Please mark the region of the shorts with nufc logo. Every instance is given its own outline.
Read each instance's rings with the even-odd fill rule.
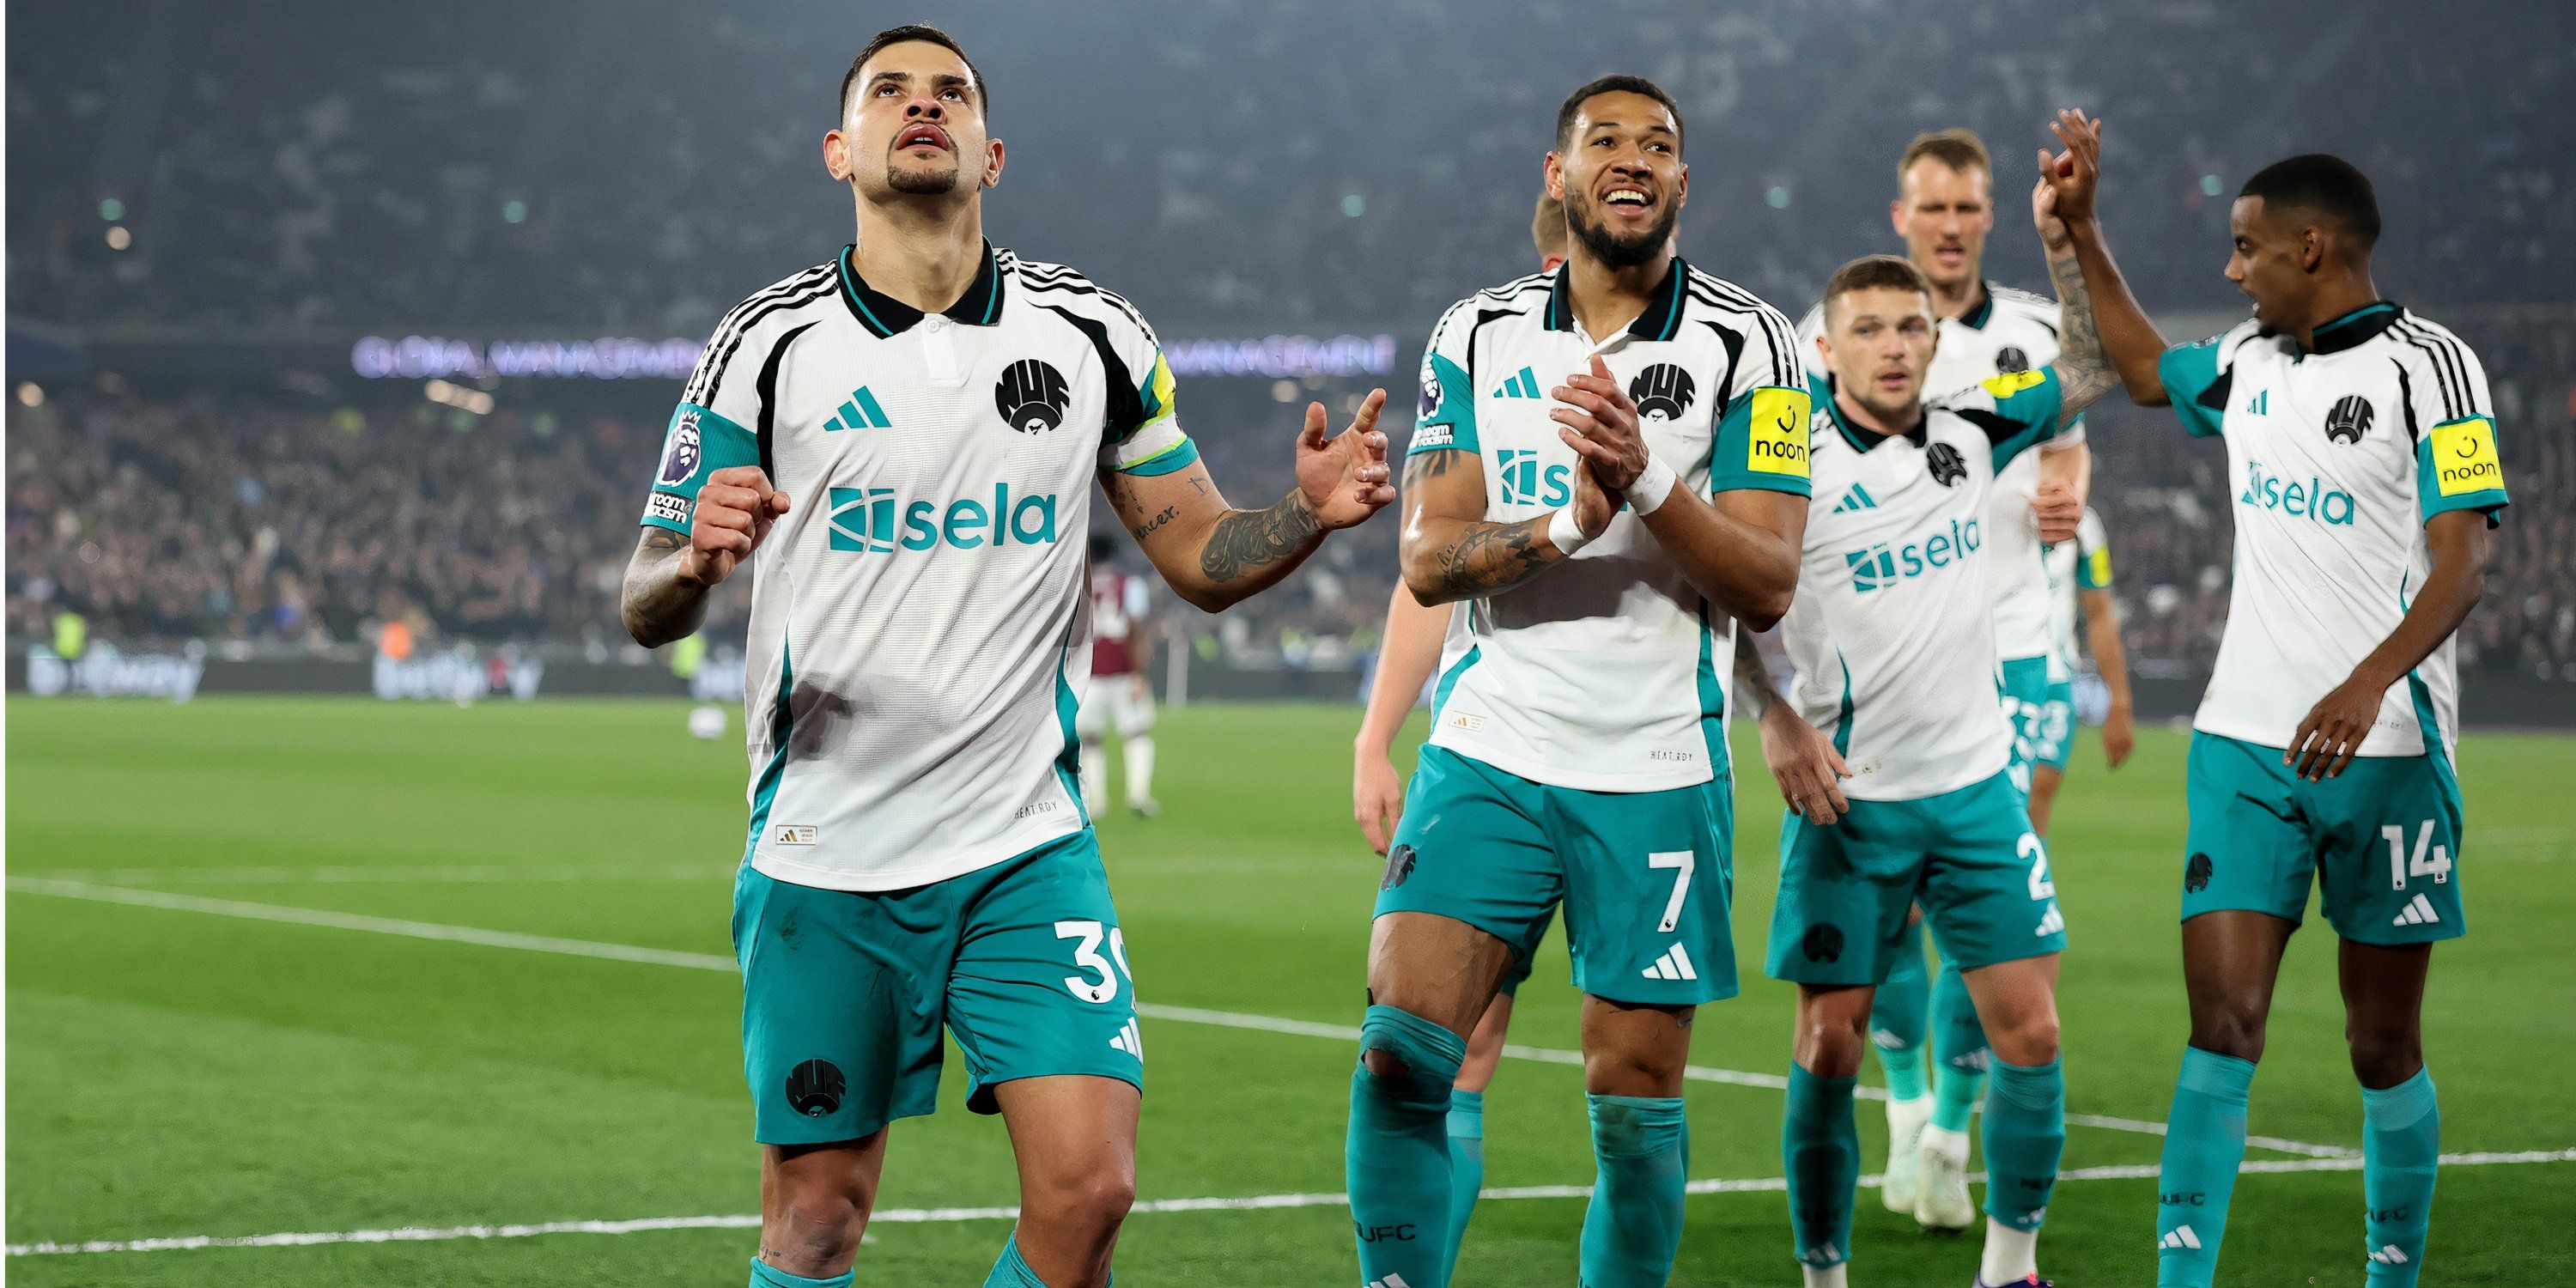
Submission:
[[[2310,783],[2295,777],[2282,749],[2195,731],[2187,760],[2188,831],[2180,918],[2221,910],[2250,910],[2301,923],[2314,885],[2329,923],[2342,938],[2377,946],[2413,945],[2461,936],[2467,930],[2458,871],[2464,823],[2461,792],[2446,755],[2355,757],[2340,776]]]
[[[875,892],[833,890],[781,882],[745,865],[738,871],[732,933],[744,980],[743,1040],[746,1077],[755,1102],[755,1139],[766,1144],[811,1144],[862,1138],[898,1118],[933,1113],[940,1074],[943,1024],[955,1037],[969,1069],[968,1106],[977,1113],[995,1113],[994,1085],[1031,1076],[1092,1075],[1143,1085],[1141,1043],[1125,951],[1093,832],[1086,828],[1004,862],[918,888]]]
[[[1731,778],[1662,791],[1624,793],[1589,791],[1537,783],[1439,746],[1425,745],[1410,785],[1374,913],[1423,912],[1454,918],[1503,939],[1516,953],[1510,984],[1516,985],[1560,903],[1576,988],[1605,1000],[1646,1005],[1689,1005],[1731,997],[1739,990],[1731,928]]]
[[[1818,826],[1791,812],[1781,830],[1781,880],[1770,931],[1767,972],[1776,979],[1820,986],[1878,985],[1898,952],[1919,950],[1906,932],[1910,906],[1919,902],[1942,958],[1967,970],[2062,951],[2067,940],[2042,844],[2030,826],[2024,796],[2003,771],[1965,788],[1910,801],[1851,800],[1849,812],[1833,824]]]

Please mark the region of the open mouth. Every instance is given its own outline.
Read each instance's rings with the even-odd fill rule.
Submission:
[[[1900,392],[1912,382],[1912,376],[1901,370],[1883,372],[1878,375],[1875,382],[1882,391],[1891,393]]]
[[[1620,185],[1610,189],[1600,198],[1600,205],[1612,214],[1631,219],[1642,219],[1650,214],[1654,205],[1653,195],[1642,188],[1631,185]]]
[[[1963,246],[1941,246],[1933,252],[1935,261],[1945,266],[1953,267],[1963,265],[1966,258],[1966,252]]]
[[[897,135],[894,145],[897,151],[924,148],[943,152],[951,150],[951,144],[945,132],[935,125],[924,122],[908,126]]]

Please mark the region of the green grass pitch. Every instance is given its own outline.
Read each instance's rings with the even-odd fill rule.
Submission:
[[[730,869],[742,846],[744,762],[737,740],[691,741],[678,703],[405,704],[208,698],[183,706],[13,699],[7,703],[7,1278],[16,1285],[742,1284],[757,1196],[727,938]],[[1354,1284],[1340,1155],[1353,1043],[1331,1026],[1226,1027],[1164,1007],[1344,1027],[1360,1016],[1366,920],[1380,870],[1346,818],[1351,708],[1205,705],[1165,715],[1160,820],[1106,819],[1102,838],[1148,1016],[1140,1198],[1118,1255],[1123,1286]],[[2445,1167],[2426,1283],[2547,1285],[2576,1281],[2576,1004],[2565,943],[2576,918],[2576,739],[2474,734],[2460,748],[2471,837],[2461,869],[2475,933],[2439,949],[2426,1012],[2449,1153],[2562,1157]],[[2062,1003],[2071,1110],[2098,1118],[2072,1127],[2062,1183],[2042,1243],[2042,1266],[2072,1288],[2151,1284],[2155,1136],[2120,1124],[2160,1122],[2185,1031],[2175,926],[2184,738],[2156,730],[2117,775],[2085,735],[2050,849],[2071,932]],[[2319,926],[2294,941],[2251,1111],[2252,1131],[2298,1148],[2250,1152],[2268,1171],[2240,1182],[2222,1281],[2233,1285],[2361,1282],[2360,1175],[2332,1154],[2359,1146],[2359,1094],[2345,1064],[2329,937]],[[1569,1284],[1590,1160],[1577,1067],[1511,1059],[1489,1095],[1489,1185],[1540,1193],[1485,1201],[1465,1242],[1462,1284]],[[895,1130],[882,1203],[921,1218],[874,1227],[861,1283],[976,1284],[1006,1234],[1004,1219],[951,1212],[1013,1201],[1001,1125],[963,1112],[953,1061],[940,1115]],[[1693,1195],[1676,1285],[1794,1284],[1780,1173],[1778,1091],[1711,1078],[1690,1085],[1695,1179],[1747,1183]],[[1776,797],[1739,729],[1738,950],[1745,995],[1702,1011],[1694,1060],[1712,1071],[1785,1072],[1791,991],[1758,976],[1775,872]],[[1856,1284],[1954,1286],[1970,1282],[1975,1243],[1922,1237],[1865,1193],[1854,1237]],[[695,1228],[59,1253],[39,1244],[646,1220],[708,1218]],[[1523,995],[1515,1041],[1559,1052],[1574,1046],[1577,1002],[1555,940]],[[1861,1129],[1873,1163],[1884,1145],[1881,1114],[1865,1101]],[[1154,1203],[1310,1195],[1269,1208]]]

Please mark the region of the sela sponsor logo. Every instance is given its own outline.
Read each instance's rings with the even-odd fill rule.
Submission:
[[[1570,501],[1572,465],[1565,463],[1542,465],[1540,451],[1525,449],[1502,449],[1496,453],[1504,504],[1561,507]]]
[[[1944,532],[1937,532],[1926,540],[1894,546],[1879,542],[1859,551],[1845,553],[1846,564],[1852,575],[1854,593],[1866,594],[1961,562],[1982,548],[1981,519],[1961,520],[1953,518]]]
[[[1014,495],[1007,483],[997,484],[990,500],[963,498],[943,503],[926,500],[903,501],[891,487],[828,487],[828,546],[833,551],[860,553],[929,550],[943,545],[959,549],[1052,544],[1058,540],[1057,498],[1053,493]]]
[[[2354,497],[2325,483],[2320,477],[2312,476],[2304,480],[2286,480],[2271,473],[2261,461],[2247,460],[2247,482],[2238,499],[2239,504],[2292,517],[2303,518],[2330,526],[2351,526],[2355,520],[2357,504]]]
[[[683,412],[675,422],[670,432],[665,454],[656,477],[656,484],[666,487],[675,487],[685,483],[697,473],[701,457],[700,414],[694,410]]]
[[[2437,488],[2444,496],[2504,487],[2492,424],[2484,416],[2438,426],[2433,430],[2430,456],[2437,473]]]

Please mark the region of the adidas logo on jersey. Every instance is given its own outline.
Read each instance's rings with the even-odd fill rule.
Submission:
[[[833,417],[826,420],[824,430],[831,431],[863,428],[872,429],[891,429],[890,419],[868,388],[863,386],[852,393],[844,402]]]
[[[2159,1241],[2158,1247],[2165,1249],[2199,1250],[2203,1247],[2190,1225],[2181,1225],[2164,1235]]]
[[[1541,396],[1532,368],[1525,366],[1495,389],[1490,396],[1499,399],[1524,398],[1535,399]]]
[[[2392,921],[2392,926],[2426,925],[2440,923],[2440,917],[2424,894],[2418,893]]]
[[[1861,485],[1855,483],[1834,506],[1830,512],[1837,514],[1877,508],[1877,504]]]
[[[2248,414],[2255,415],[2262,415],[2268,413],[2268,389],[2257,391],[2254,397],[2250,400],[2245,409]]]
[[[991,501],[961,498],[942,505],[929,500],[916,500],[904,505],[891,487],[828,487],[829,550],[843,552],[925,551],[943,545],[962,549],[1053,544],[1058,540],[1057,499],[1053,494],[1013,495],[1007,483],[996,485]]]
[[[2376,1263],[2390,1265],[2406,1264],[2410,1259],[2397,1245],[2389,1244],[2368,1254],[2369,1260]]]
[[[1136,1021],[1132,1018],[1109,1041],[1109,1046],[1142,1060],[1141,1035]]]
[[[1641,971],[1643,978],[1671,981],[1694,981],[1699,977],[1682,945],[1675,943],[1656,961]]]

